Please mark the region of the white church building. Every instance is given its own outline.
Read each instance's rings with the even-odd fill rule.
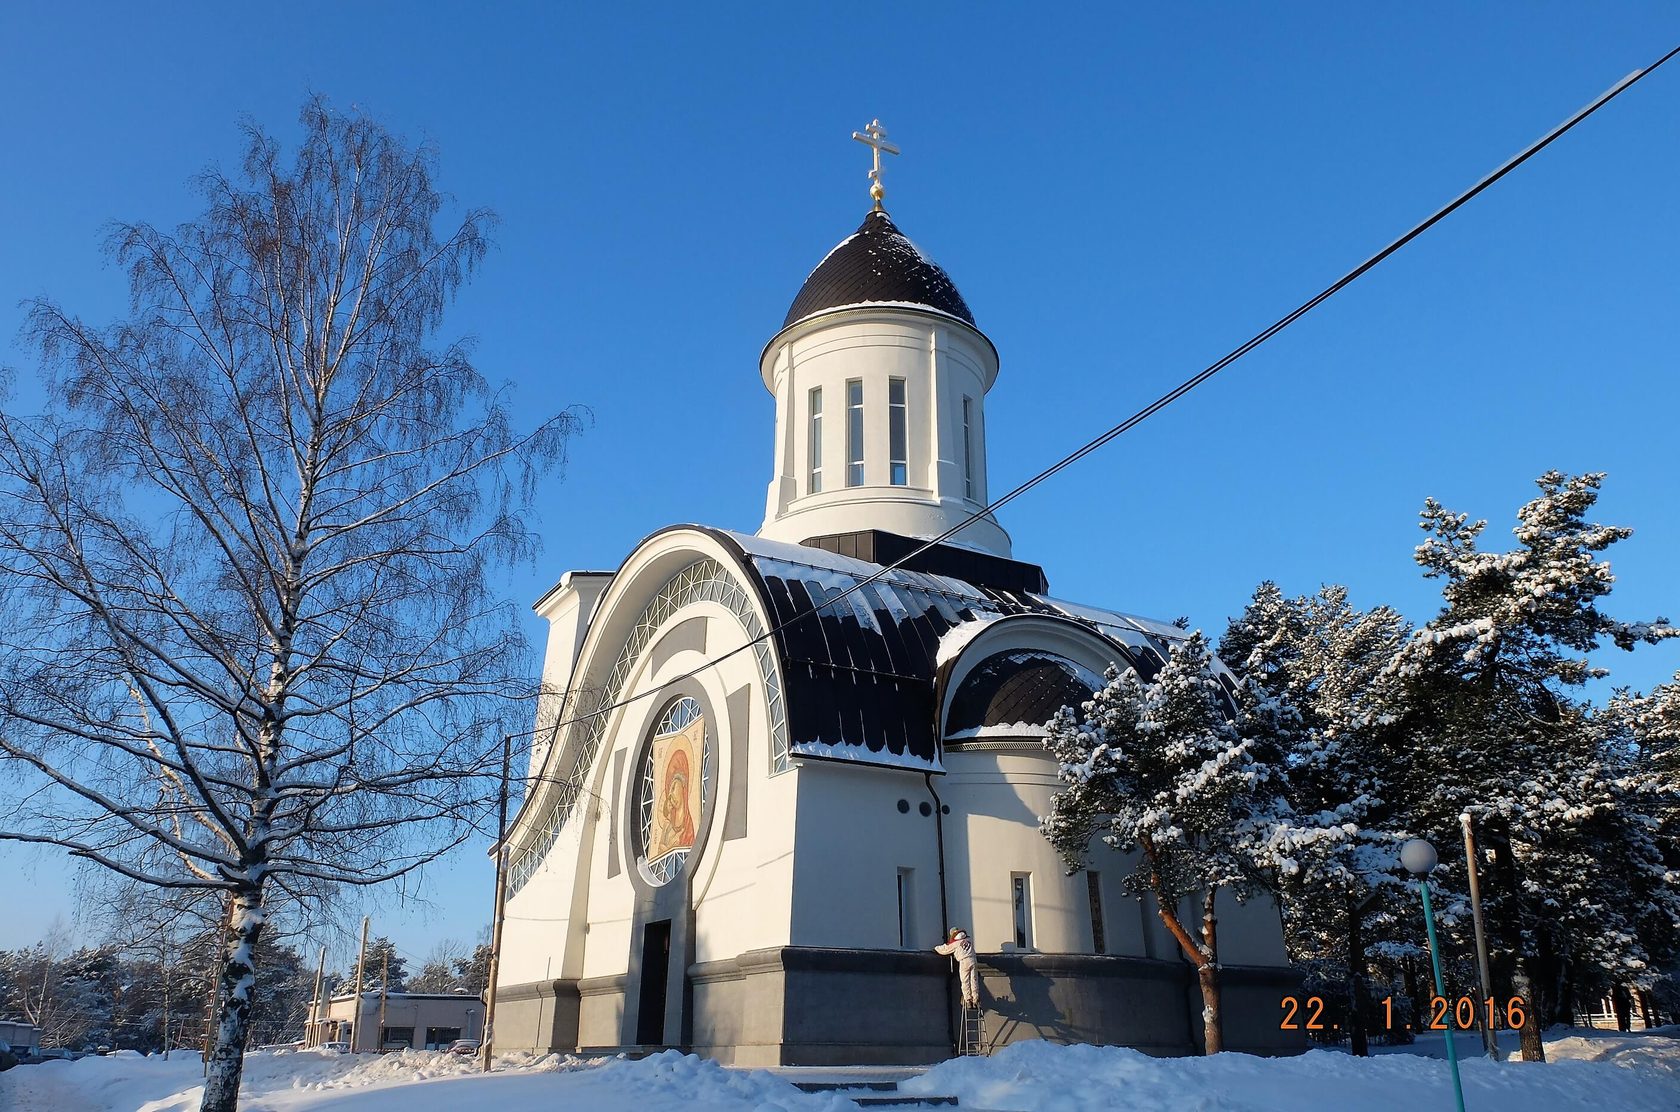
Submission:
[[[883,569],[987,506],[986,401],[1000,358],[951,280],[882,211],[877,179],[875,209],[812,270],[759,359],[763,384],[775,397],[774,457],[763,524],[755,535],[682,524],[653,533],[613,572],[570,571],[534,607],[550,623],[543,679],[557,697],[544,710],[529,787],[507,836],[509,868],[494,1040],[499,1049],[612,1051],[674,1046],[736,1064],[921,1063],[952,1055],[957,1025],[955,974],[931,949],[953,924],[969,928],[978,948],[988,1044],[1031,1038],[1121,1044],[1164,1055],[1197,1051],[1201,1024],[1196,978],[1149,903],[1122,893],[1123,861],[1098,846],[1090,870],[1069,875],[1037,826],[1060,784],[1041,740],[1053,712],[1085,700],[1111,662],[1152,675],[1181,631],[1172,625],[1053,597],[1042,567],[1015,558],[1011,538],[989,515],[884,574]],[[1302,1049],[1278,1024],[1280,996],[1296,991],[1274,905],[1220,905],[1226,1048],[1265,1053]]]

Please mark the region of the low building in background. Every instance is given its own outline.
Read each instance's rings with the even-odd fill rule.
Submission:
[[[360,997],[360,1022],[356,1023],[356,995],[346,992],[312,1008],[304,1045],[313,1047],[329,1043],[344,1043],[353,1051],[410,1050],[445,1050],[458,1039],[480,1039],[485,1006],[478,996],[465,993],[381,993],[371,990]]]
[[[0,1020],[0,1042],[9,1045],[15,1054],[22,1055],[39,1053],[39,1029],[34,1024],[19,1020]]]

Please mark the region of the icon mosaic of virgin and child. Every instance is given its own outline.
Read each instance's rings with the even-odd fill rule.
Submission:
[[[675,851],[692,848],[696,835],[696,824],[702,808],[702,788],[701,777],[706,721],[698,717],[676,732],[656,739],[652,743],[652,789],[653,813],[647,837],[646,856],[649,863]]]

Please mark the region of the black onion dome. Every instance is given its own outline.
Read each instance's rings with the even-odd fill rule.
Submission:
[[[855,233],[835,247],[810,274],[786,315],[783,327],[826,310],[865,303],[899,303],[931,308],[975,325],[973,314],[945,271],[924,255],[893,223],[884,211],[871,211]]]

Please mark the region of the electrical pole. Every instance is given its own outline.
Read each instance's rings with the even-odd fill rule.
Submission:
[[[364,969],[370,922],[370,917],[364,916],[355,977],[353,1009],[351,1022],[350,1053],[357,1053],[359,1037],[362,1033],[362,995],[364,983]]]
[[[504,734],[498,809],[498,824],[491,948],[484,999],[486,1005],[481,1050],[481,1072],[490,1071],[499,960],[502,935],[507,859],[506,836],[512,734]]]
[[[1479,889],[1478,861],[1472,826],[1472,817],[1467,811],[1460,815],[1468,869],[1468,878],[1481,988],[1484,1000],[1492,1001],[1492,992],[1488,953]],[[1483,1026],[1486,1056],[1497,1061],[1500,1055],[1492,1019],[1493,1009],[1489,1003],[1489,1021]]]
[[[320,1028],[323,1017],[322,996],[324,989],[324,969],[327,949],[323,946],[320,951],[318,968],[314,991],[311,1002],[310,1021],[306,1030],[305,1047],[313,1047],[320,1043]]]
[[[381,985],[379,1009],[378,1034],[375,1051],[383,1051],[385,1036],[387,999],[388,995],[388,978],[389,948],[382,951]]]

